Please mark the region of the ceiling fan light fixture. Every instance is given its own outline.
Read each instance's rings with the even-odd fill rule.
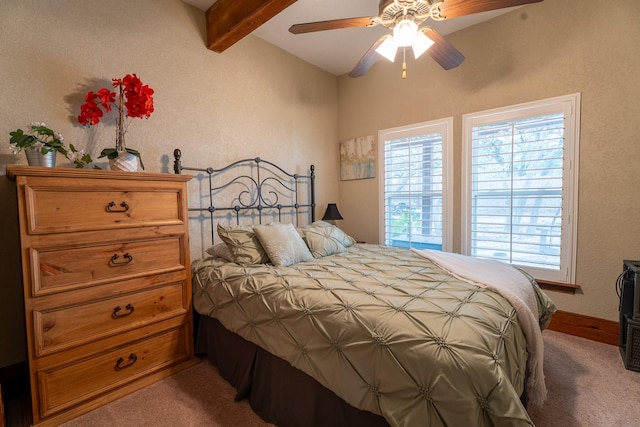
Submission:
[[[394,62],[397,51],[397,46],[395,42],[394,37],[390,35],[390,36],[386,38],[376,49],[377,54],[378,53],[390,61]]]
[[[419,31],[415,40],[412,45],[413,50],[415,59],[417,59],[433,45],[435,42],[428,37],[421,31]]]
[[[409,19],[402,19],[393,29],[393,35],[395,43],[397,47],[403,47],[412,46],[418,34],[418,27],[416,23]]]
[[[544,0],[379,0],[379,12],[377,16],[334,19],[293,25],[289,28],[289,33],[298,34],[346,28],[382,26],[391,30],[392,34],[387,33],[379,37],[367,51],[349,74],[350,77],[359,77],[365,74],[378,59],[383,56],[393,62],[399,47],[403,47],[403,60],[406,56],[406,47],[413,48],[415,59],[430,49],[429,56],[445,70],[457,67],[465,60],[464,56],[435,29],[428,27],[419,28],[429,19],[440,21],[463,16],[477,14],[540,2]]]

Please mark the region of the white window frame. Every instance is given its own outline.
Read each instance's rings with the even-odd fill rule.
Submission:
[[[442,215],[443,219],[442,230],[442,251],[452,251],[453,245],[453,169],[452,165],[453,139],[452,131],[453,127],[453,117],[441,119],[378,131],[378,148],[379,158],[378,162],[379,204],[380,219],[379,224],[379,240],[382,244],[385,240],[385,174],[384,142],[388,140],[393,140],[406,137],[411,137],[440,132],[443,140],[442,153],[443,158],[442,173],[442,181],[443,191],[442,198],[443,210]]]
[[[477,126],[563,112],[565,122],[564,137],[562,222],[560,264],[560,270],[536,268],[522,266],[523,269],[533,275],[536,279],[562,283],[575,283],[577,240],[578,181],[580,112],[580,93],[568,95],[463,115],[463,119],[462,224],[462,254],[471,254],[472,188],[471,189],[472,147],[472,128]]]

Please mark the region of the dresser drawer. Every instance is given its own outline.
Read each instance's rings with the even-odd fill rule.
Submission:
[[[106,189],[94,180],[73,180],[59,179],[54,185],[49,181],[44,185],[39,185],[39,180],[33,179],[25,188],[25,196],[27,208],[30,212],[26,230],[30,234],[43,234],[160,225],[181,224],[185,220],[181,216],[180,206],[184,196],[181,185],[157,184],[157,188],[139,187],[134,183],[122,183],[117,190]]]
[[[184,283],[180,282],[117,297],[75,306],[46,310],[33,310],[35,347],[37,356],[41,356],[91,342],[104,337],[142,326],[174,316],[185,314],[188,309],[186,305],[187,298],[184,294]]]
[[[47,417],[65,409],[121,387],[134,380],[186,359],[190,357],[186,327],[180,327],[101,355],[64,366],[48,369],[42,369],[37,372],[37,378],[40,390],[40,417]]]
[[[31,248],[33,296],[43,295],[97,284],[115,280],[121,280],[151,274],[185,269],[185,257],[182,251],[184,246],[183,236],[159,238],[158,239],[88,246],[76,248]]]

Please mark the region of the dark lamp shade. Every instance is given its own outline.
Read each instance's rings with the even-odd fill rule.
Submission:
[[[337,205],[334,203],[330,203],[327,207],[326,211],[323,217],[322,216],[322,220],[342,220],[343,218],[338,210]]]

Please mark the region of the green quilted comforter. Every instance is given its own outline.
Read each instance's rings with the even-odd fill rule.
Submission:
[[[201,314],[216,318],[229,330],[260,346],[311,376],[353,406],[384,416],[392,426],[533,426],[519,398],[524,389],[527,355],[525,338],[514,308],[498,293],[456,278],[430,261],[411,251],[358,243],[345,252],[286,267],[275,267],[267,264],[240,266],[214,257],[193,261],[194,308]],[[534,284],[542,329],[546,327],[555,306]]]

